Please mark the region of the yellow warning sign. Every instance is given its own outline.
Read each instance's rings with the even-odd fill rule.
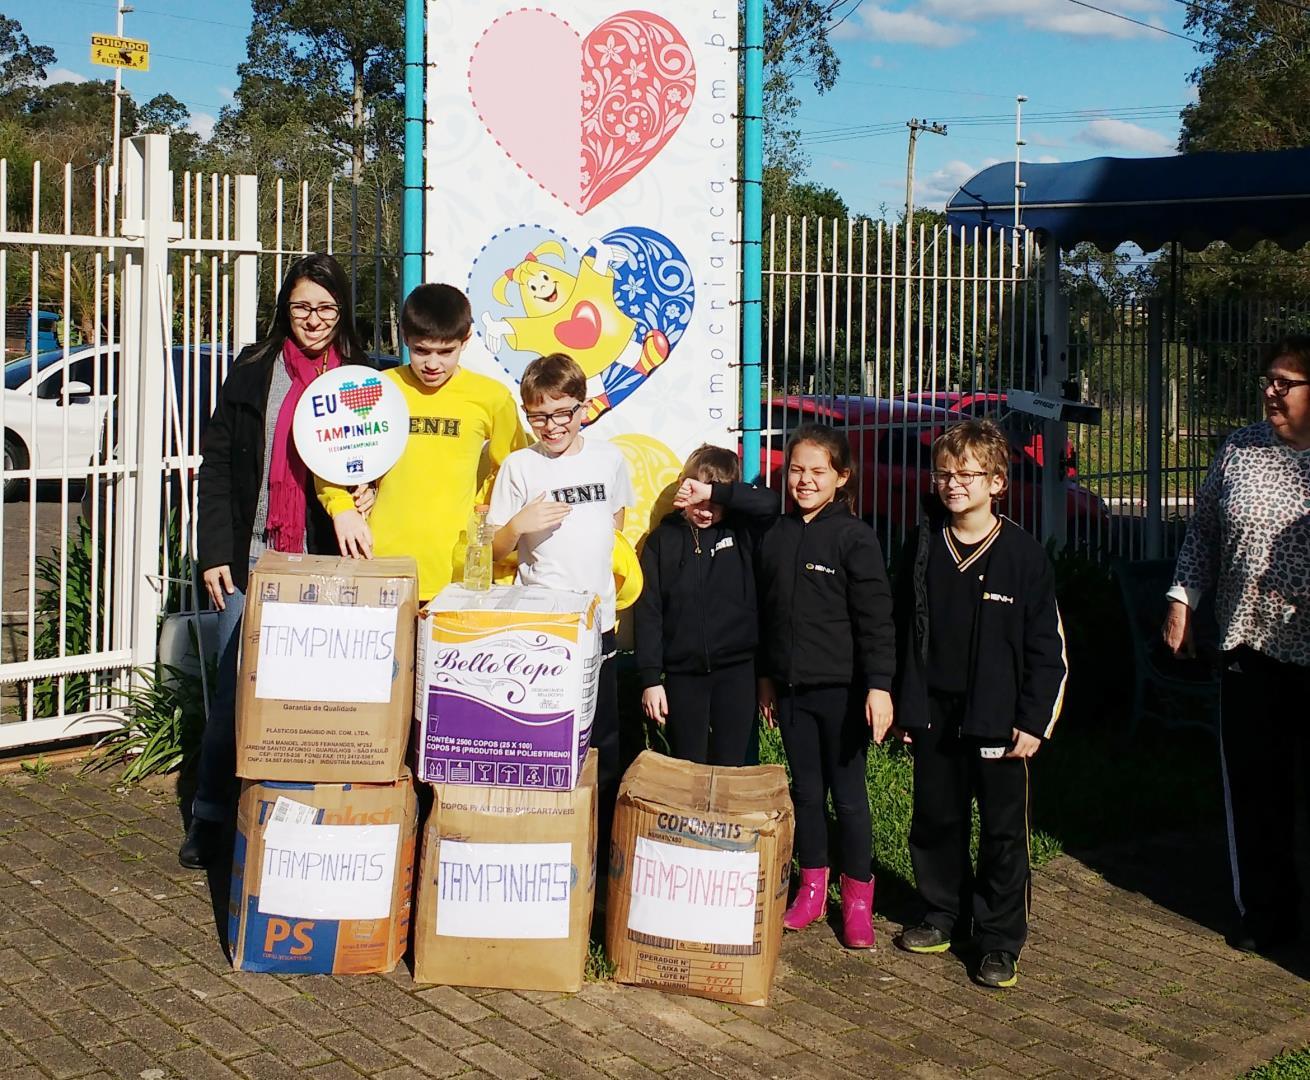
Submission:
[[[91,38],[91,62],[99,65],[123,67],[146,72],[149,68],[149,43],[144,41],[107,35],[93,34]]]

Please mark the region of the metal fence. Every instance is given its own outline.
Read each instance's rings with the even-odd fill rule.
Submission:
[[[127,141],[121,184],[99,169],[87,175],[36,165],[19,175],[0,160],[0,304],[6,311],[6,383],[0,418],[5,433],[3,530],[0,534],[0,749],[109,728],[135,668],[156,662],[161,616],[197,607],[190,562],[195,540],[195,480],[204,428],[232,360],[268,324],[282,277],[293,259],[316,249],[334,252],[352,277],[359,323],[375,352],[397,352],[399,193],[249,177],[169,173],[164,135]],[[857,504],[893,554],[927,493],[932,439],[963,416],[995,415],[1011,438],[1011,475],[1003,509],[1038,535],[1059,535],[1096,556],[1170,553],[1220,438],[1257,415],[1260,344],[1310,320],[1305,302],[1274,298],[1111,294],[1089,280],[1061,290],[1057,266],[1025,231],[987,231],[866,221],[777,218],[766,223],[763,297],[765,428],[760,469],[765,481],[781,490],[785,440],[805,420],[833,424],[850,440],[857,466]],[[1102,424],[1061,429],[1015,407],[1015,391],[1050,391],[1066,358],[1080,396],[1102,408]]]
[[[0,413],[4,434],[4,528],[0,534],[0,749],[89,734],[114,726],[136,668],[155,663],[162,615],[197,608],[189,554],[195,542],[195,487],[202,433],[232,360],[270,321],[279,284],[292,259],[315,250],[335,250],[352,279],[362,331],[376,353],[394,352],[399,255],[386,245],[397,234],[398,196],[362,194],[349,185],[257,184],[255,177],[169,173],[167,137],[148,136],[126,142],[120,184],[103,167],[86,174],[35,165],[19,175],[0,160],[0,306],[6,311],[6,385]]]

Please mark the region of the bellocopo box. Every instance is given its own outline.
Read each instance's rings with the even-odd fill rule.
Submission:
[[[606,946],[618,980],[742,1004],[766,1004],[780,946],[792,850],[793,811],[783,767],[718,768],[688,763],[645,750],[625,774],[619,790],[610,856]]]
[[[414,975],[417,982],[572,992],[581,989],[587,953],[595,883],[596,810],[596,751],[588,753],[577,788],[561,792],[459,785],[434,785],[434,804],[425,826],[417,899]]]
[[[411,726],[417,569],[412,557],[362,560],[266,552],[251,572],[243,621],[236,722],[238,775],[249,779],[324,782],[386,782],[401,775]]]
[[[542,790],[567,790],[575,785],[589,745],[600,660],[599,603],[594,595],[523,586],[497,587],[481,592],[450,585],[431,601],[418,621],[417,686],[415,700],[418,776],[431,783],[484,785]]]
[[[392,971],[407,947],[417,829],[417,798],[409,771],[388,784],[321,784],[245,781],[240,799],[229,911],[229,941],[234,967],[245,970],[302,973],[384,973]]]

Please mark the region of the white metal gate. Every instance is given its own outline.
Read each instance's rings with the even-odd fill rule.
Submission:
[[[6,384],[0,419],[5,434],[3,539],[0,543],[0,591],[4,612],[0,676],[0,748],[37,744],[107,729],[134,671],[155,661],[159,615],[184,585],[165,537],[170,523],[185,537],[194,529],[190,490],[198,460],[200,426],[238,344],[254,339],[257,252],[253,177],[217,178],[205,189],[169,172],[167,137],[145,136],[125,141],[120,184],[101,167],[85,178],[66,166],[53,182],[39,164],[17,177],[0,161],[0,303],[6,311]],[[175,187],[181,187],[181,219],[175,218]]]

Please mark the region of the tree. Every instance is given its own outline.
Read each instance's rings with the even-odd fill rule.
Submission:
[[[180,172],[193,167],[199,155],[202,141],[199,135],[190,128],[191,119],[189,111],[183,103],[168,93],[162,93],[152,98],[140,107],[138,118],[140,134],[167,134],[170,138],[170,150],[171,162],[174,172]]]
[[[403,5],[387,0],[254,0],[252,29],[247,41],[248,61],[239,67],[241,79],[234,108],[225,110],[220,122],[228,139],[240,136],[246,128],[265,133],[289,127],[325,138],[335,152],[350,160],[352,182],[360,185],[368,157],[399,151],[403,120]]]
[[[33,45],[22,29],[18,21],[0,14],[0,111],[8,112],[12,108],[20,107],[27,93],[33,85],[45,80],[47,67],[55,63],[56,55],[53,49],[47,46]]]
[[[1277,0],[1211,0],[1189,7],[1185,26],[1201,39],[1206,61],[1191,74],[1199,98],[1183,111],[1180,150],[1190,152],[1205,150],[1256,150],[1303,146],[1310,143],[1310,120],[1302,106],[1310,92],[1310,8]]]

